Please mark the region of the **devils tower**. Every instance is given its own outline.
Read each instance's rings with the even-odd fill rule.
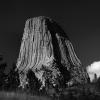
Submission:
[[[76,55],[72,44],[70,40],[62,28],[53,20],[47,17],[42,16],[38,16],[40,17],[31,18],[27,20],[25,26],[20,49],[19,56],[17,60],[17,68],[19,72],[20,80],[20,86],[22,86],[24,88],[27,83],[28,85],[27,78],[27,73],[30,69],[34,72],[35,76],[39,81],[41,84],[41,89],[46,86],[46,83],[48,79],[50,85],[51,83],[54,87],[59,84],[59,85],[63,82],[67,85],[78,84],[82,84],[87,83],[88,79],[88,75],[86,71],[83,67],[80,61]]]

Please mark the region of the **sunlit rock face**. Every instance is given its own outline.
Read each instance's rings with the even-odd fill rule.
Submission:
[[[19,57],[17,61],[17,69],[19,70],[20,80],[20,84],[23,88],[27,83],[27,73],[29,69],[33,69],[32,70],[35,74],[35,75],[41,83],[42,83],[41,88],[46,86],[47,79],[48,80],[50,81],[48,82],[54,86],[55,86],[63,82],[69,85],[71,85],[75,83],[86,83],[88,79],[88,76],[85,70],[86,69],[83,69],[80,61],[76,55],[73,48],[72,44],[69,39],[66,35],[62,28],[53,20],[47,17],[41,16],[39,17],[31,18],[27,20],[25,25],[24,32],[22,39],[20,50]]]

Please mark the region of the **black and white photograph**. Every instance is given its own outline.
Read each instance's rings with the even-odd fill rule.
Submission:
[[[31,0],[33,1],[25,0],[10,0],[6,1],[2,0],[4,1],[0,1],[0,100],[100,100],[100,3],[95,1],[83,0]]]

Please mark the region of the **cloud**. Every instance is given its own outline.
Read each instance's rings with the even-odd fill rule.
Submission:
[[[90,65],[86,67],[88,68],[86,68],[90,78],[90,80],[92,83],[95,77],[94,76],[96,73],[98,79],[100,76],[100,61],[96,61],[94,62]]]

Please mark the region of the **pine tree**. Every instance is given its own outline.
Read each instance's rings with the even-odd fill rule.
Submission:
[[[7,63],[2,60],[4,60],[2,55],[0,55],[0,90],[3,90],[4,88],[6,76],[4,72],[6,67],[7,67]]]
[[[8,74],[5,81],[5,86],[3,87],[7,90],[14,91],[18,88],[19,84],[19,77],[18,70],[14,70],[16,69],[16,66],[14,62],[12,65],[12,68]]]
[[[35,75],[33,71],[31,69],[27,71],[29,72],[27,74],[28,84],[28,88],[30,92],[34,93],[34,94],[39,92],[40,85],[38,80]]]

